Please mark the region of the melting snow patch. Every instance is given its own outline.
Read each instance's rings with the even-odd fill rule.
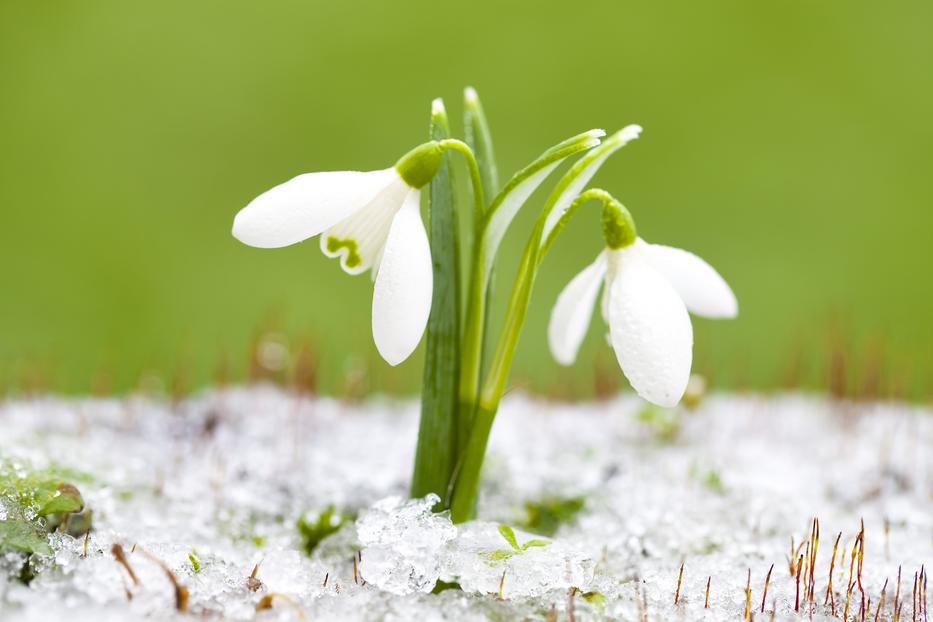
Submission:
[[[713,396],[695,410],[656,411],[632,397],[569,406],[512,395],[503,405],[492,434],[477,522],[454,526],[447,515],[429,512],[437,498],[406,500],[417,430],[417,403],[376,400],[358,404],[298,396],[269,387],[215,390],[176,405],[144,399],[30,399],[0,403],[0,461],[22,472],[43,470],[72,477],[92,515],[54,529],[42,554],[0,553],[0,620],[99,622],[145,619],[298,620],[735,620],[749,612],[781,620],[838,620],[848,607],[848,619],[892,620],[900,567],[900,620],[928,619],[919,572],[933,563],[933,413],[927,408],[898,404],[846,404],[792,395],[773,397]],[[7,494],[0,494],[0,522],[36,513]],[[814,517],[821,519],[819,543],[811,537]],[[315,525],[331,508],[341,519]],[[182,614],[176,582],[187,596]],[[764,580],[773,564],[766,597]]]

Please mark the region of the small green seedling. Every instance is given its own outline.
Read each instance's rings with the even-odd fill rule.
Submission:
[[[595,607],[597,611],[601,613],[604,609],[606,604],[606,599],[605,595],[597,591],[592,591],[581,594],[583,599]]]
[[[197,556],[197,552],[194,548],[188,555],[188,558],[194,572],[196,574],[200,573],[202,569],[202,566]]]
[[[502,524],[498,526],[498,531],[510,546],[512,549],[499,549],[486,553],[486,557],[493,562],[506,560],[515,555],[523,553],[533,547],[547,547],[551,542],[539,539],[531,539],[519,546],[514,530],[510,526]]]
[[[310,556],[313,552],[324,539],[338,531],[351,517],[337,511],[334,506],[330,505],[321,512],[311,517],[303,515],[298,519],[297,526],[305,553]]]

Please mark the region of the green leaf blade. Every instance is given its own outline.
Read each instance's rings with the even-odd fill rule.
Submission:
[[[423,497],[431,492],[442,498],[438,510],[449,506],[448,491],[456,460],[460,361],[460,274],[457,217],[450,154],[445,154],[442,166],[431,182],[428,195],[428,205],[434,285],[431,312],[428,320],[420,422],[411,492],[413,497]],[[441,140],[450,137],[449,123],[442,101],[438,99],[433,102],[430,130],[430,139]]]
[[[35,553],[43,555],[52,555],[53,552],[49,544],[47,535],[35,525],[25,521],[13,520],[0,521],[0,553],[5,553],[13,551],[29,555]]]
[[[518,551],[522,550],[518,543],[516,536],[513,529],[507,525],[503,524],[498,526],[498,531],[514,550]]]
[[[493,196],[499,190],[498,172],[494,152],[490,129],[476,90],[469,86],[464,92],[464,118],[465,140],[475,154],[479,167],[484,189],[488,196]]]
[[[464,91],[464,119],[465,141],[474,153],[479,167],[481,180],[486,196],[491,197],[499,191],[499,180],[490,128],[477,92],[473,87],[467,87]],[[459,422],[459,451],[463,451],[472,426],[473,404],[478,397],[479,379],[485,375],[489,336],[486,322],[480,328],[475,376],[471,378],[470,397],[462,405],[458,414]],[[478,238],[481,234],[483,213],[475,213],[473,224],[473,235]],[[491,292],[495,287],[495,271],[491,267],[489,273],[486,277],[487,289]],[[482,311],[484,317],[489,318],[491,306],[491,297],[487,297]]]

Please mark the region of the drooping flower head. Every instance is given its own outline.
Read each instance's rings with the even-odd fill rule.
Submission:
[[[420,213],[420,189],[430,181],[442,163],[443,151],[437,142],[431,141],[413,149],[392,167],[370,172],[345,171],[308,173],[300,175],[261,194],[235,216],[232,234],[243,243],[260,248],[284,247],[321,234],[321,251],[329,257],[338,258],[342,269],[349,274],[358,274],[372,269],[375,281],[372,308],[372,328],[375,344],[381,356],[391,365],[398,365],[414,351],[423,334],[430,310],[433,285],[430,247]]]
[[[603,212],[603,229],[606,247],[593,262],[573,279],[560,294],[553,310],[548,329],[549,346],[556,360],[565,366],[573,363],[585,334],[601,287],[603,288],[602,314],[610,329],[609,339],[623,372],[636,392],[645,399],[662,407],[672,407],[680,401],[688,383],[692,361],[693,334],[688,312],[711,318],[732,318],[738,314],[737,301],[728,284],[708,263],[690,252],[666,246],[650,244],[638,237],[632,217],[624,206],[612,199],[605,204]]]

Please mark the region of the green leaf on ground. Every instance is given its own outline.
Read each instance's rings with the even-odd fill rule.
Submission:
[[[39,492],[40,508],[38,511],[38,516],[47,516],[55,514],[65,514],[79,512],[83,510],[84,506],[84,501],[80,493],[77,488],[70,484],[63,483],[58,485],[56,489],[44,488]]]
[[[573,522],[584,507],[585,503],[584,497],[546,497],[542,499],[526,501],[525,506],[527,518],[520,526],[529,531],[547,536],[553,536],[561,525]]]
[[[43,555],[52,555],[53,551],[49,545],[47,534],[44,529],[35,523],[23,520],[0,520],[0,553],[17,552],[29,555],[36,553]]]

